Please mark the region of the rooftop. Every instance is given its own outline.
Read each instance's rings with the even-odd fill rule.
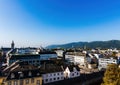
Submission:
[[[82,56],[86,56],[86,54],[85,53],[77,52],[68,52],[65,54],[70,55]]]
[[[18,71],[10,71],[10,72],[7,77],[6,80],[11,80],[14,79],[12,80],[17,79],[23,79],[27,78],[40,77],[41,75],[41,73],[39,69],[35,69],[33,70],[28,70],[20,71],[22,70]],[[12,75],[15,77],[11,78],[11,76]],[[21,76],[22,73],[23,76]]]
[[[64,70],[62,67],[54,64],[44,64],[40,67],[40,71],[44,74],[45,73],[49,73],[60,72]]]

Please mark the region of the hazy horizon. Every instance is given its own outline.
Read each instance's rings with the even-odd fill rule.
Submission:
[[[0,0],[0,46],[7,47],[9,47],[13,39],[16,47],[38,47],[42,46],[44,47],[48,45],[55,44],[62,44],[74,42],[87,41],[101,41],[116,40],[120,40],[119,38],[120,34],[120,1],[118,0],[112,1],[114,0],[99,0],[101,1],[91,0],[61,0],[59,1],[55,0]]]
[[[109,41],[114,40],[116,39],[113,39],[109,40],[103,40],[90,41],[75,41],[64,43],[56,43],[45,45],[31,45],[33,44],[28,45],[24,46],[26,45],[20,46],[16,43],[14,41],[15,45],[15,48],[21,48],[32,47],[36,47],[37,48],[50,46],[55,45],[63,45],[72,43],[85,42],[89,42],[87,43],[92,42],[96,42],[97,41],[97,42],[101,41],[105,42],[103,41]],[[11,43],[13,42],[9,43],[10,44],[3,46],[2,44],[1,47],[6,48],[10,48],[11,47]],[[119,41],[120,41],[120,40],[119,39]],[[17,45],[17,46],[16,47],[16,45]]]

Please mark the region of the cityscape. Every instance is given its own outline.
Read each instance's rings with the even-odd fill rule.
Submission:
[[[118,0],[112,1],[114,0],[105,0],[107,1],[102,0],[98,1],[94,0],[90,1],[90,0],[47,0],[0,0],[0,85],[120,85],[120,37],[119,39],[120,33],[120,1]]]
[[[106,72],[106,68],[110,65],[113,65],[113,67],[118,66],[119,69],[120,67],[120,51],[116,49],[118,48],[104,49],[98,49],[100,48],[92,49],[87,49],[87,47],[85,45],[84,48],[74,48],[74,47],[67,49],[61,48],[47,49],[42,47],[38,48],[29,47],[23,48],[15,48],[15,42],[13,41],[11,42],[11,46],[12,47],[8,48],[1,47],[0,52],[0,68],[1,74],[0,80],[1,85],[62,85],[60,84],[69,85],[101,85],[99,84],[103,82],[104,73]],[[114,68],[114,70],[116,70],[117,71],[118,70]],[[115,85],[119,85],[119,83]],[[117,76],[119,74],[118,72]]]

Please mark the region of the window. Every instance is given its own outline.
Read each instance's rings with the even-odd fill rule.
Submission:
[[[59,73],[56,74],[59,75]]]
[[[48,79],[44,80],[47,82],[48,82]]]
[[[74,76],[74,73],[71,75]]]
[[[26,79],[26,84],[29,84],[29,79]]]
[[[41,75],[39,74],[41,73],[37,73],[37,76]]]
[[[77,75],[79,75],[79,72],[77,72]]]
[[[23,80],[20,80],[20,85],[23,85]]]
[[[34,83],[34,78],[31,78],[31,83]]]
[[[53,79],[56,80],[56,78]]]
[[[20,77],[23,77],[25,75],[22,73],[20,73]]]
[[[59,76],[57,79],[59,80]]]
[[[61,79],[64,79],[64,77],[61,77]]]
[[[28,64],[28,61],[25,61],[25,64]]]
[[[52,81],[52,78],[50,78],[50,81]]]
[[[32,63],[32,61],[29,61],[29,63]]]
[[[56,76],[56,74],[53,75]]]
[[[46,74],[46,77],[48,77],[48,74]]]
[[[14,81],[14,85],[18,85],[18,82],[16,81]]]
[[[3,82],[5,82],[5,79],[3,79]]]
[[[31,76],[32,76],[31,70],[28,75]]]
[[[40,80],[37,80],[37,85],[40,85]]]
[[[11,78],[15,78],[15,76],[13,72],[11,75]]]
[[[63,75],[63,73],[60,74]]]
[[[10,80],[9,82],[8,80],[8,85],[12,85]]]

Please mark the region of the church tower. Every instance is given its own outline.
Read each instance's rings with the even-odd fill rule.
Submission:
[[[13,40],[11,44],[11,49],[14,49],[15,45]]]

